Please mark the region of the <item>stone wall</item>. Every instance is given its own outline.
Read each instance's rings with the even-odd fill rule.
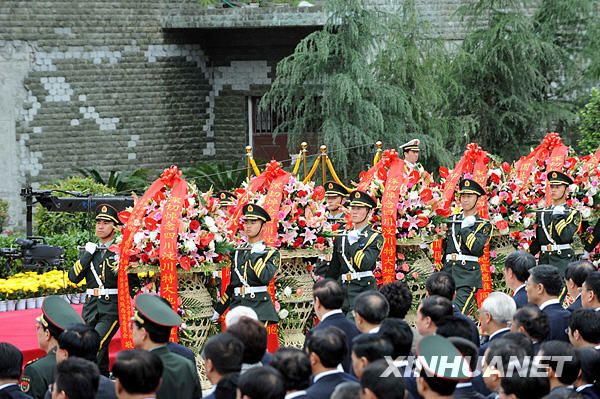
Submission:
[[[262,96],[273,79],[277,62],[292,51],[298,41],[325,21],[325,17],[320,6],[303,9],[280,7],[269,9],[204,9],[194,0],[125,0],[115,1],[35,0],[29,1],[3,0],[0,4],[0,163],[4,184],[0,188],[0,197],[10,199],[11,224],[23,225],[23,204],[17,193],[24,184],[31,183],[35,187],[75,173],[77,168],[94,168],[106,176],[110,170],[127,171],[142,167],[158,171],[174,162],[184,167],[200,161],[243,161],[244,146],[248,143],[248,96]],[[450,40],[456,40],[455,29],[449,19],[461,0],[445,0],[434,2],[418,0],[418,4],[437,32]],[[372,0],[379,7],[398,7],[397,0]]]

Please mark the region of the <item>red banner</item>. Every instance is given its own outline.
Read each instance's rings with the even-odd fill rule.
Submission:
[[[389,166],[384,192],[382,198],[382,232],[384,239],[384,244],[381,256],[382,264],[383,284],[391,283],[395,281],[396,253],[397,210],[397,205],[401,188],[404,186],[404,161],[398,159],[396,151],[387,154]]]
[[[492,282],[490,268],[490,250],[489,239],[485,246],[483,256],[479,258],[480,269],[482,276],[482,289],[478,290],[476,297],[478,305],[479,306],[492,291]],[[473,180],[484,188],[487,186],[487,176],[488,166],[486,162],[487,157],[485,152],[481,152],[478,156],[473,167]],[[489,220],[489,210],[486,194],[478,200],[478,212],[479,216]]]
[[[588,171],[590,172],[594,170],[600,161],[600,147],[595,153],[591,155],[586,165]]]
[[[447,210],[448,210],[454,197],[457,185],[460,179],[464,172],[464,170],[467,165],[467,159],[464,155],[459,162],[448,176],[444,184],[442,194],[442,203],[441,208]]]
[[[277,232],[279,220],[278,216],[283,194],[283,188],[288,182],[290,177],[289,173],[285,172],[273,180],[269,186],[269,190],[265,199],[263,206],[271,218],[271,221],[264,226],[263,238],[267,246],[274,246],[277,236]],[[275,352],[279,348],[278,335],[278,328],[277,324],[272,324],[267,327],[268,333],[268,349],[271,353]],[[275,284],[273,278],[268,287],[268,291],[274,304],[276,300],[275,293]]]
[[[161,273],[160,278],[160,292],[161,296],[169,301],[175,312],[177,312],[178,304],[178,286],[177,263],[178,257],[177,242],[181,220],[182,209],[187,193],[187,183],[184,179],[176,178],[171,190],[170,196],[163,208],[163,214],[160,229],[160,238],[159,257]],[[171,341],[177,342],[177,328],[173,328],[171,332]]]
[[[140,229],[148,202],[163,188],[164,184],[159,178],[151,186],[142,197],[135,204],[122,230],[123,237],[120,246],[119,254],[120,254],[118,270],[118,307],[120,328],[122,340],[122,345],[123,349],[133,349],[133,344],[130,323],[133,314],[129,290],[128,274],[127,270],[130,262],[130,255],[133,245],[133,236]]]

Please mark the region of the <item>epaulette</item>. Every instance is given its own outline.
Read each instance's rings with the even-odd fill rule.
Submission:
[[[34,359],[26,363],[25,367],[26,367],[36,362],[42,358],[40,358],[39,357]]]

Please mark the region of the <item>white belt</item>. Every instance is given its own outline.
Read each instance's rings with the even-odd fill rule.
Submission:
[[[478,262],[479,258],[475,256],[457,254],[453,253],[455,254],[450,254],[446,255],[446,261],[467,261]]]
[[[369,277],[373,277],[374,275],[372,271],[367,271],[363,272],[357,272],[351,273],[353,272],[346,273],[341,275],[341,280],[345,282],[349,282],[353,280],[360,280],[363,278]]]
[[[93,289],[87,289],[86,292],[87,295],[90,295],[95,297],[113,295],[117,295],[118,293],[118,289],[105,289],[95,288]]]
[[[244,296],[248,294],[254,296],[254,294],[258,293],[267,292],[267,286],[261,286],[255,287],[247,286],[243,286],[241,287],[236,287],[234,290],[234,294],[237,296]]]
[[[559,244],[555,245],[550,244],[541,246],[541,249],[542,253],[553,252],[559,252],[563,250],[571,249],[571,245],[569,244]]]
[[[212,272],[212,276],[216,279],[221,279],[222,277],[222,271],[220,270],[216,271],[214,271]]]

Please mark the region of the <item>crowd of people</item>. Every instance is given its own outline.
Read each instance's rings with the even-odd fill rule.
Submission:
[[[404,282],[399,281],[357,294],[351,318],[344,314],[345,291],[340,282],[329,278],[316,282],[313,289],[314,309],[318,323],[307,333],[303,348],[281,348],[275,353],[267,353],[267,330],[252,308],[239,306],[228,312],[228,329],[208,339],[198,360],[212,386],[203,397],[252,399],[399,398],[523,398],[571,398],[600,399],[600,272],[587,260],[569,263],[563,278],[553,265],[536,265],[536,259],[528,252],[518,251],[507,257],[504,274],[507,286],[512,288],[512,295],[494,291],[482,302],[477,312],[478,327],[473,318],[461,313],[454,303],[456,285],[451,273],[435,272],[426,280],[426,295],[418,305],[413,325],[405,320],[413,304],[412,293]],[[22,376],[23,354],[10,343],[0,343],[0,398],[202,398],[196,364],[181,345],[169,343],[170,330],[181,323],[180,317],[158,296],[143,294],[136,297],[132,326],[135,349],[118,353],[109,378],[100,373],[97,356],[101,343],[101,336],[59,297],[48,297],[36,322],[40,347],[52,355],[27,365]],[[568,307],[559,298],[565,288],[574,300]]]

